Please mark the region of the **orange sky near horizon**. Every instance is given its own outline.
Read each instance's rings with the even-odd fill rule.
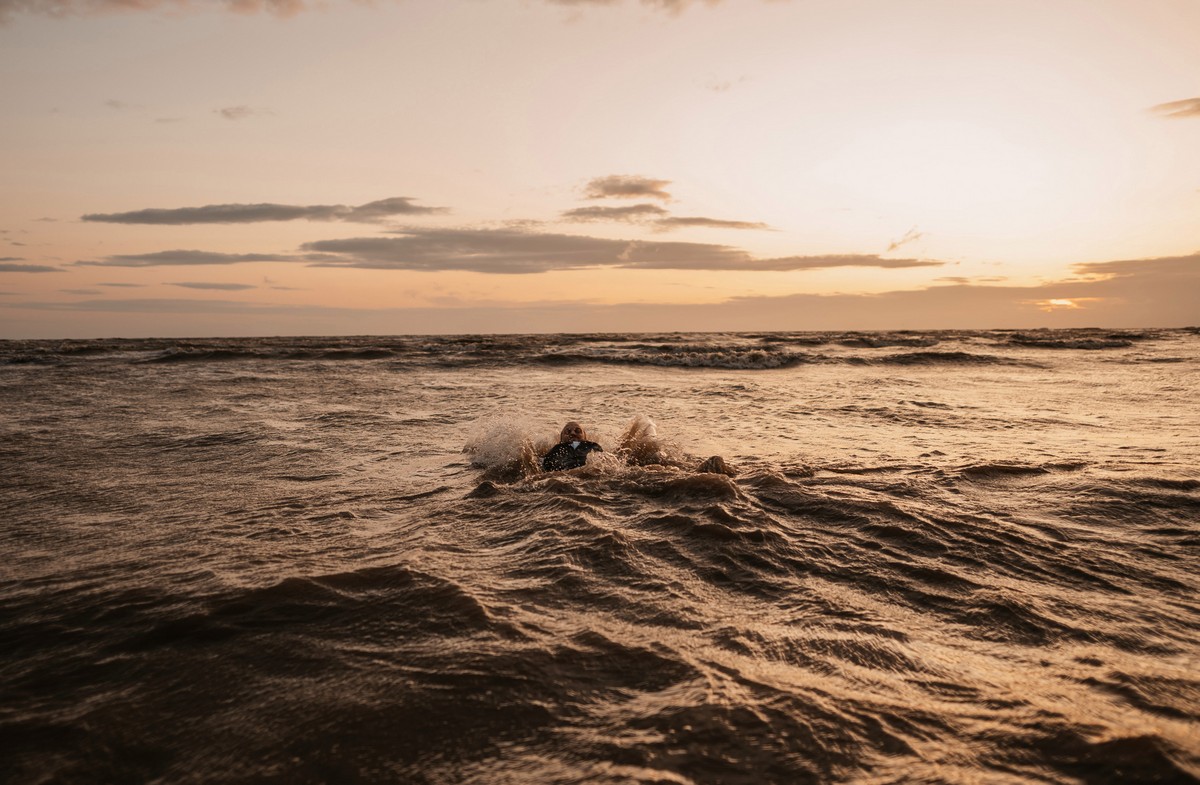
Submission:
[[[722,0],[406,0],[299,2],[120,0],[0,1],[0,338],[299,334],[1182,326],[1200,323],[1200,53],[1200,4],[1190,0],[1081,0],[962,3],[955,0]]]

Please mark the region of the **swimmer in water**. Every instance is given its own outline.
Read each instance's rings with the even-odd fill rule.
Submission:
[[[578,468],[586,464],[587,456],[591,451],[604,452],[599,444],[587,440],[587,433],[578,422],[567,422],[560,434],[559,443],[542,457],[541,464],[543,471],[555,471]]]

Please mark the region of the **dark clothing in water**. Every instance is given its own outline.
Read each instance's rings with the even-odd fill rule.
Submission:
[[[554,471],[578,468],[585,465],[587,454],[593,451],[603,451],[601,447],[596,443],[588,441],[579,441],[577,442],[565,442],[555,445],[542,459],[542,467],[544,471]]]

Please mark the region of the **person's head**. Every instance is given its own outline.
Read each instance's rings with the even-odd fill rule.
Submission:
[[[563,428],[560,434],[560,443],[565,443],[573,441],[583,441],[587,440],[587,433],[579,423],[573,421],[567,423]]]

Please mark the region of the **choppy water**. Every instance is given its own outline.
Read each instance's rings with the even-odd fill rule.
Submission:
[[[122,782],[411,783],[1198,782],[1200,769],[1200,333],[1186,331],[632,335],[0,343],[0,779],[16,783]],[[519,465],[523,443],[546,450],[565,420],[579,419],[607,454],[576,472],[524,475]],[[616,455],[623,431],[653,421],[658,435],[638,442],[631,464]],[[725,455],[738,475],[696,474],[692,467],[711,454]]]

